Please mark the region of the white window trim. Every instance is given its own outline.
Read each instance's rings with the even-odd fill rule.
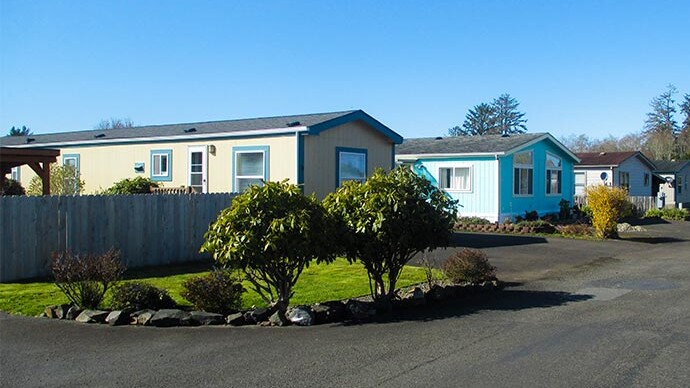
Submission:
[[[266,156],[266,150],[255,149],[257,150],[235,150],[234,169],[234,187],[237,188],[239,187],[239,180],[244,179],[256,179],[265,180],[266,176],[265,166]],[[238,169],[239,164],[238,159],[241,154],[256,154],[258,153],[262,154],[262,161],[261,165],[262,171],[261,175],[240,175]]]
[[[457,169],[468,169],[467,189],[451,188],[445,188],[441,187],[441,189],[447,192],[472,193],[473,191],[473,166],[443,166],[439,166],[438,171],[438,181],[440,185],[441,179],[441,169],[452,169],[452,177],[455,177],[455,173]]]
[[[534,187],[534,152],[531,150],[527,151],[519,152],[513,155],[513,173],[511,177],[513,188],[513,197],[533,197],[535,192]],[[532,185],[531,189],[532,193],[524,194],[516,193],[515,181],[514,176],[516,169],[528,169],[532,170]],[[525,153],[529,153],[531,156],[532,163],[528,164],[516,163],[516,156]]]
[[[152,169],[151,175],[154,177],[168,177],[169,175],[170,159],[167,153],[161,153],[153,152],[152,155],[153,163],[151,167]],[[158,173],[156,173],[155,168],[155,159],[161,159],[162,157],[166,157],[165,169],[165,173],[162,168]],[[159,166],[164,166],[162,165],[164,164],[159,161]]]
[[[544,187],[546,197],[547,196],[562,196],[563,192],[563,162],[562,158],[550,152],[546,152],[545,161],[545,174],[544,176],[546,181],[546,185]],[[549,188],[551,183],[548,179],[549,171],[557,171],[555,172],[561,171],[561,175],[559,188],[561,190],[557,193],[548,193],[548,186]],[[560,163],[560,167],[548,167],[546,162],[548,161],[549,156],[558,159]]]

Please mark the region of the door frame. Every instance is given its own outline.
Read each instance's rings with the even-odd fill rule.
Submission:
[[[191,158],[193,153],[201,152],[202,156],[202,193],[208,193],[208,153],[206,145],[196,145],[194,146],[188,146],[187,161],[187,182],[188,186],[192,187],[191,178]]]

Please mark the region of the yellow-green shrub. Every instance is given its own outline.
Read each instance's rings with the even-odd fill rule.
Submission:
[[[591,186],[586,188],[587,204],[591,209],[592,213],[592,224],[596,231],[598,237],[603,238],[613,238],[617,237],[617,222],[624,214],[628,206],[628,194],[626,190],[622,188],[601,185]]]

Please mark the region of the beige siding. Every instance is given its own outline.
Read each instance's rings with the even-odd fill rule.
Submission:
[[[356,121],[344,124],[327,130],[316,136],[306,136],[304,143],[304,172],[305,194],[315,193],[318,198],[322,198],[336,189],[336,147],[367,149],[367,172],[370,176],[376,168],[390,169],[393,163],[392,142],[386,137],[363,122]]]
[[[236,146],[269,146],[269,180],[275,181],[287,179],[295,183],[296,175],[295,150],[296,143],[294,134],[281,136],[235,139],[205,140],[195,141],[92,146],[60,148],[61,154],[58,158],[58,163],[62,165],[63,156],[69,154],[79,154],[80,174],[85,183],[85,193],[89,194],[109,187],[118,180],[139,176],[151,178],[151,150],[172,150],[172,181],[160,182],[166,187],[171,187],[188,185],[188,147],[213,145],[217,148],[215,154],[207,153],[208,185],[208,192],[230,192],[232,188],[232,148]],[[21,173],[22,186],[28,187],[30,180],[36,174],[27,166],[22,166]],[[142,161],[145,167],[143,173],[135,173],[134,164]]]

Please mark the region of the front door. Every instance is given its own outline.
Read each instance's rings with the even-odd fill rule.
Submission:
[[[200,193],[208,193],[207,176],[207,150],[206,146],[195,146],[189,147],[188,166],[188,184],[192,189],[193,192]]]

